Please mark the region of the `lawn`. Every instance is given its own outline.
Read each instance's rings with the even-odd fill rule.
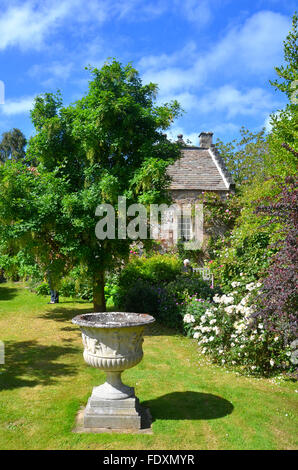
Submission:
[[[152,427],[154,434],[78,434],[72,432],[76,415],[80,407],[85,405],[93,386],[104,382],[104,373],[86,365],[82,356],[83,348],[79,329],[69,321],[75,314],[91,311],[91,304],[62,297],[59,305],[47,305],[49,298],[35,295],[22,283],[0,284],[0,339],[5,343],[5,364],[0,366],[0,449],[153,449],[157,450],[189,449],[297,449],[297,418],[298,384],[290,381],[244,377],[237,373],[209,363],[204,356],[199,355],[196,342],[156,324],[146,331],[144,345],[144,360],[137,366],[123,373],[123,379],[126,384],[134,386],[141,403],[149,407],[154,420]]]

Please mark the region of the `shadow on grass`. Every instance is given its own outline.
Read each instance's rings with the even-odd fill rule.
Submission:
[[[155,323],[147,325],[144,330],[144,336],[181,336],[184,334],[178,330],[171,328],[168,327],[156,321]]]
[[[62,322],[69,321],[74,317],[77,315],[85,314],[88,313],[92,313],[92,307],[86,308],[71,308],[55,307],[57,308],[52,308],[52,309],[45,312],[40,318],[44,318]]]
[[[232,404],[225,399],[215,395],[199,392],[188,391],[184,392],[175,392],[167,394],[152,400],[141,403],[144,407],[149,407],[154,422],[156,419],[177,420],[207,420],[220,418],[232,413],[234,408]]]
[[[5,287],[4,285],[0,284],[0,301],[9,300],[10,300],[16,296],[17,294],[18,289],[17,288],[9,287]]]
[[[33,387],[36,385],[50,385],[56,382],[56,379],[62,376],[77,374],[75,366],[54,362],[63,356],[79,352],[77,348],[70,346],[47,346],[39,344],[37,341],[11,342],[6,341],[5,344],[5,364],[0,365],[0,390],[8,390],[23,387]]]

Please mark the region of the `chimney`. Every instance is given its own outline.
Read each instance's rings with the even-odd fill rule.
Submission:
[[[177,139],[177,143],[179,143],[185,145],[185,143],[183,139],[183,134],[179,134],[178,136],[177,134],[178,141]]]
[[[199,136],[200,146],[200,147],[205,148],[210,148],[212,145],[213,147],[212,140],[213,132],[201,132]]]

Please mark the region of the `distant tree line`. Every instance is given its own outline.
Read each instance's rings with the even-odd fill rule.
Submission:
[[[24,135],[21,130],[17,128],[13,128],[13,129],[2,134],[2,138],[0,144],[0,163],[3,163],[8,160],[12,160],[19,161],[25,159],[25,149],[27,141]]]

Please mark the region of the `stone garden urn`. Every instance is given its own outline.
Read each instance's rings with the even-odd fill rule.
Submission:
[[[120,312],[110,312],[108,313],[90,313],[76,316],[71,321],[81,328],[84,350],[83,357],[88,364],[106,372],[106,382],[102,385],[93,388],[92,394],[85,409],[84,416],[84,428],[141,429],[141,409],[133,388],[122,384],[121,375],[124,370],[135,366],[142,360],[143,354],[142,348],[144,327],[156,320],[147,314]]]

